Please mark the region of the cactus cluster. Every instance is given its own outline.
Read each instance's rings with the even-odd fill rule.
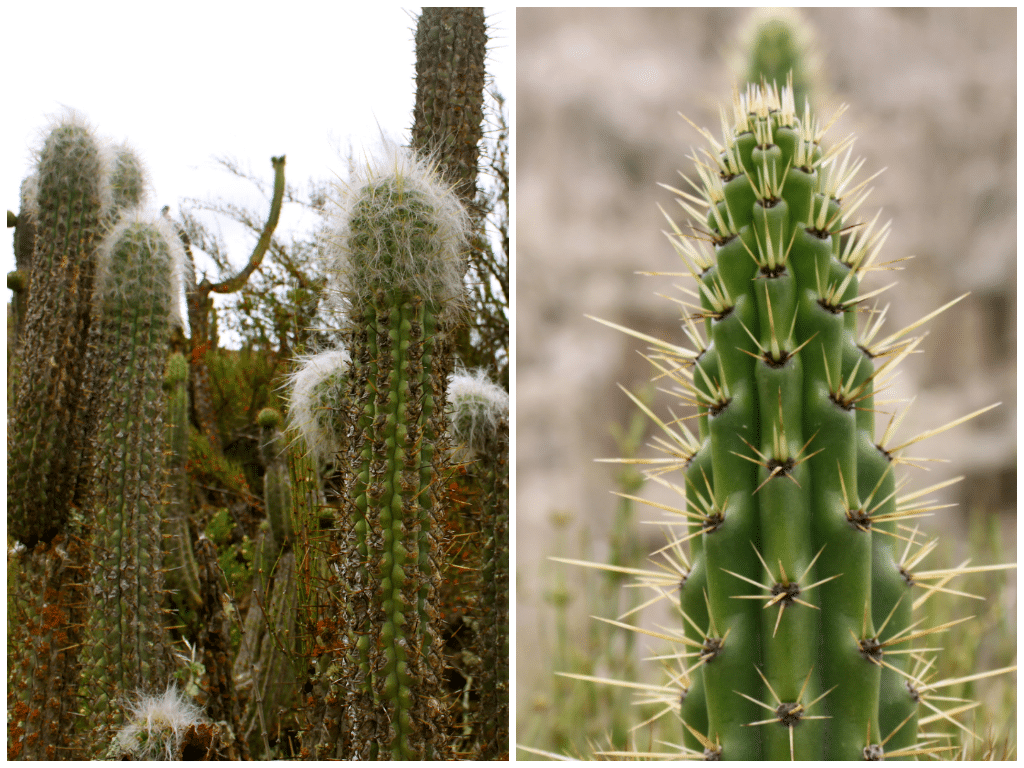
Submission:
[[[426,9],[421,24],[422,91],[417,116],[422,153],[394,148],[343,190],[321,249],[320,274],[305,275],[274,236],[285,196],[284,157],[271,158],[276,176],[270,214],[246,268],[222,282],[196,281],[189,225],[144,213],[149,184],[146,168],[129,145],[112,146],[75,114],[54,123],[25,182],[15,226],[18,269],[10,275],[18,343],[9,368],[8,757],[30,759],[450,758],[464,755],[500,757],[508,752],[508,395],[493,385],[470,405],[450,404],[447,391],[456,359],[455,336],[469,315],[466,291],[469,239],[481,237],[457,192],[475,195],[486,38],[480,9]],[[210,292],[239,292],[269,252],[285,264],[306,303],[332,303],[344,325],[316,330],[235,351],[219,349]],[[287,378],[293,349],[302,349],[318,334],[337,345],[326,353],[304,358]],[[462,631],[462,656],[452,650],[454,604],[478,636]],[[285,318],[277,293],[267,298],[266,314],[290,329],[307,316]],[[183,296],[189,312],[189,340],[179,314]],[[449,430],[451,409],[469,415]]]
[[[925,680],[935,636],[959,621],[924,629],[911,611],[960,571],[923,571],[918,564],[932,547],[915,526],[928,507],[921,499],[942,485],[904,494],[894,472],[911,444],[977,415],[985,408],[907,442],[895,441],[892,416],[875,397],[900,361],[919,346],[915,329],[956,300],[895,334],[880,333],[884,312],[866,306],[875,293],[861,291],[861,279],[875,264],[889,228],[855,218],[866,197],[866,181],[855,181],[861,162],[850,163],[852,138],[828,147],[824,129],[807,106],[798,113],[790,85],[781,89],[763,82],[734,92],[731,116],[722,111],[723,136],[698,128],[710,145],[697,162],[696,193],[673,189],[691,220],[689,235],[671,220],[670,239],[696,283],[697,305],[683,301],[685,342],[663,341],[610,324],[652,344],[647,358],[683,403],[695,409],[693,419],[664,420],[633,397],[659,428],[659,446],[669,455],[647,476],[686,499],[677,509],[657,504],[677,516],[664,555],[669,576],[654,571],[640,578],[663,597],[677,586],[683,630],[659,635],[679,647],[672,697],[683,724],[685,753],[712,759],[881,759],[933,754],[947,748],[918,733],[918,717],[937,684]],[[889,422],[882,435],[876,434],[876,413]]]
[[[68,751],[96,754],[104,731],[119,722],[118,697],[126,690],[142,690],[169,671],[170,649],[162,602],[163,488],[165,481],[165,451],[163,379],[180,269],[180,246],[162,220],[152,221],[135,208],[144,200],[145,174],[137,157],[125,147],[112,151],[78,115],[70,114],[54,124],[44,142],[22,211],[31,215],[34,242],[27,283],[33,287],[19,346],[10,432],[11,486],[8,512],[9,534],[18,544],[11,561],[9,633],[13,667],[23,670],[12,679],[9,755],[51,758]],[[78,704],[83,699],[91,703],[83,713]]]

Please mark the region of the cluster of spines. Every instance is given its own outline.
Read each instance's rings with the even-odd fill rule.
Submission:
[[[898,451],[935,430],[900,446],[891,446],[891,426],[881,441],[874,440],[874,390],[920,339],[903,337],[939,311],[878,342],[879,313],[859,330],[855,311],[871,294],[859,296],[859,277],[873,264],[888,229],[849,226],[850,218],[865,199],[864,182],[851,186],[861,163],[849,164],[849,140],[826,152],[819,146],[824,130],[811,120],[809,109],[798,119],[791,91],[762,85],[735,94],[732,124],[723,116],[723,142],[701,130],[714,149],[698,162],[698,196],[676,190],[701,235],[687,238],[673,223],[673,241],[698,283],[700,304],[694,317],[704,319],[705,343],[690,316],[685,321],[695,351],[630,332],[655,344],[651,361],[699,411],[697,436],[682,423],[658,423],[671,439],[661,444],[673,457],[649,475],[663,484],[666,468],[685,468],[687,509],[676,511],[690,518],[689,558],[675,545],[685,629],[678,641],[693,649],[680,706],[688,748],[727,758],[900,757],[929,751],[917,742],[916,719],[920,683],[893,647],[947,627],[912,632],[909,564],[920,545],[914,533],[901,558],[896,544],[905,537],[897,523],[923,512],[911,502],[939,486],[897,500],[893,469]],[[714,254],[694,242],[711,241]],[[663,591],[654,574],[646,581]],[[942,427],[955,426],[981,411]]]

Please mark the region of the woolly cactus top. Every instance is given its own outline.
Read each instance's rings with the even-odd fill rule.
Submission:
[[[131,705],[127,724],[118,732],[111,746],[110,756],[123,759],[127,756],[140,760],[181,760],[181,750],[186,733],[191,726],[199,725],[205,722],[200,708],[181,694],[174,685],[160,695],[141,694],[135,703]]]
[[[290,375],[291,398],[289,408],[290,424],[298,430],[311,453],[320,461],[329,460],[336,448],[330,423],[332,407],[340,405],[344,393],[346,373],[350,359],[348,352],[340,347],[303,359],[299,368]]]
[[[170,222],[159,216],[149,216],[140,209],[133,209],[123,213],[117,223],[104,239],[97,256],[96,296],[98,301],[130,302],[144,297],[151,300],[155,291],[164,292],[168,308],[174,321],[181,323],[179,294],[181,289],[185,255],[179,240]],[[159,259],[165,262],[159,268],[141,255],[150,254],[148,259]]]
[[[73,110],[69,110],[53,121],[46,131],[46,136],[37,154],[38,173],[29,188],[36,196],[36,204],[30,207],[34,211],[46,205],[57,205],[63,198],[63,190],[73,189],[82,191],[98,201],[102,210],[109,211],[113,203],[109,180],[112,166],[112,158],[108,144],[97,135],[93,127],[87,123],[83,116]]]
[[[148,195],[150,185],[148,173],[134,149],[126,143],[114,147],[114,156],[110,180],[112,191],[113,205],[118,209],[127,209],[134,208],[145,203]]]
[[[484,369],[477,369],[474,373],[458,372],[451,377],[448,389],[448,399],[452,409],[450,429],[454,442],[466,448],[472,457],[484,452],[488,443],[494,440],[500,424],[508,419],[509,395],[499,386],[491,382]]]
[[[452,190],[443,183],[432,163],[403,148],[389,147],[383,156],[372,160],[353,177],[342,193],[326,239],[326,248],[333,277],[331,289],[353,306],[361,307],[378,291],[394,294],[420,295],[427,303],[438,307],[452,301],[458,304],[464,295],[463,277],[467,264],[465,252],[469,229],[468,216]]]

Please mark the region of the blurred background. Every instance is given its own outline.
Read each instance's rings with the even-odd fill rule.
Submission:
[[[595,590],[609,587],[582,569],[548,560],[549,555],[607,561],[626,540],[646,553],[663,543],[657,528],[627,519],[617,510],[620,466],[593,461],[621,454],[612,425],[626,429],[637,410],[615,384],[639,391],[651,377],[651,367],[636,353],[647,345],[585,317],[585,313],[683,344],[678,305],[655,294],[683,296],[673,285],[690,280],[638,275],[637,270],[677,272],[686,270],[661,231],[667,228],[659,204],[682,226],[687,218],[661,183],[686,189],[677,171],[695,176],[690,155],[705,142],[679,113],[720,135],[719,104],[730,105],[732,83],[743,71],[735,52],[750,12],[742,9],[519,9],[517,13],[517,510],[517,741],[536,745],[561,706],[552,672],[567,653],[586,654],[594,636]],[[892,333],[965,292],[971,295],[927,324],[923,351],[904,362],[887,399],[915,399],[897,435],[906,439],[1000,400],[1001,406],[906,453],[941,460],[903,469],[912,490],[963,474],[963,481],[928,497],[956,505],[922,521],[922,528],[945,533],[953,559],[967,540],[968,518],[982,519],[1006,547],[1003,558],[1016,561],[1016,9],[826,8],[801,11],[818,62],[811,87],[813,108],[826,122],[843,102],[850,107],[828,132],[827,144],[857,134],[853,156],[867,159],[857,181],[886,166],[857,220],[892,219],[892,232],[878,262],[915,256],[898,264],[902,272],[874,272],[864,280],[865,292],[899,280],[878,302],[890,305],[886,329]],[[988,577],[1006,582],[996,609],[1012,629],[1016,620],[1015,570]],[[644,652],[629,645],[612,666]],[[619,676],[625,671],[597,666],[589,674]],[[670,400],[655,395],[655,411],[666,415]],[[958,564],[933,555],[926,568]],[[657,510],[639,507],[636,518],[657,518]],[[656,626],[656,610],[643,621]],[[958,644],[952,631],[945,647]]]

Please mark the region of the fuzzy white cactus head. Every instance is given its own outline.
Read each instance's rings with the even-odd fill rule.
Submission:
[[[289,388],[291,393],[289,411],[289,418],[292,426],[297,429],[311,454],[321,463],[330,460],[339,448],[333,427],[334,413],[343,401],[347,385],[346,379],[350,358],[346,350],[340,347],[302,359],[300,365],[290,376]]]
[[[66,108],[62,113],[51,117],[49,124],[42,133],[40,146],[35,151],[36,171],[32,189],[37,201],[31,207],[35,211],[48,208],[48,202],[55,204],[60,198],[60,191],[70,185],[97,201],[104,215],[113,209],[114,199],[110,179],[115,157],[108,140],[100,135],[81,113]]]
[[[503,424],[507,432],[509,396],[502,388],[489,380],[484,369],[478,369],[472,374],[462,371],[456,372],[450,379],[448,390],[448,400],[451,407],[450,432],[454,444],[466,452],[466,458],[471,459],[483,453],[489,443],[493,444]]]
[[[145,204],[149,196],[151,183],[148,172],[135,149],[126,142],[114,147],[110,182],[112,189],[113,205],[119,209],[129,209]]]
[[[142,694],[130,705],[126,724],[116,735],[109,751],[110,757],[121,758],[128,756],[138,760],[180,760],[184,740],[190,727],[201,725],[205,722],[200,708],[181,694],[173,684],[161,695]]]
[[[451,188],[442,181],[433,164],[407,149],[391,145],[360,169],[340,192],[332,222],[325,236],[325,248],[332,277],[329,289],[339,297],[342,304],[359,308],[380,291],[395,295],[418,295],[428,304],[438,307],[459,308],[464,302],[465,291],[463,280],[467,265],[466,251],[470,226],[467,214]]]
[[[158,298],[165,301],[173,323],[183,325],[180,309],[183,281],[185,253],[170,221],[161,216],[150,215],[140,208],[133,208],[123,212],[116,224],[104,238],[97,255],[96,298],[99,302],[110,300],[118,302],[143,298],[156,299],[155,291],[164,294]],[[134,257],[127,258],[130,254],[124,250],[129,248]]]

